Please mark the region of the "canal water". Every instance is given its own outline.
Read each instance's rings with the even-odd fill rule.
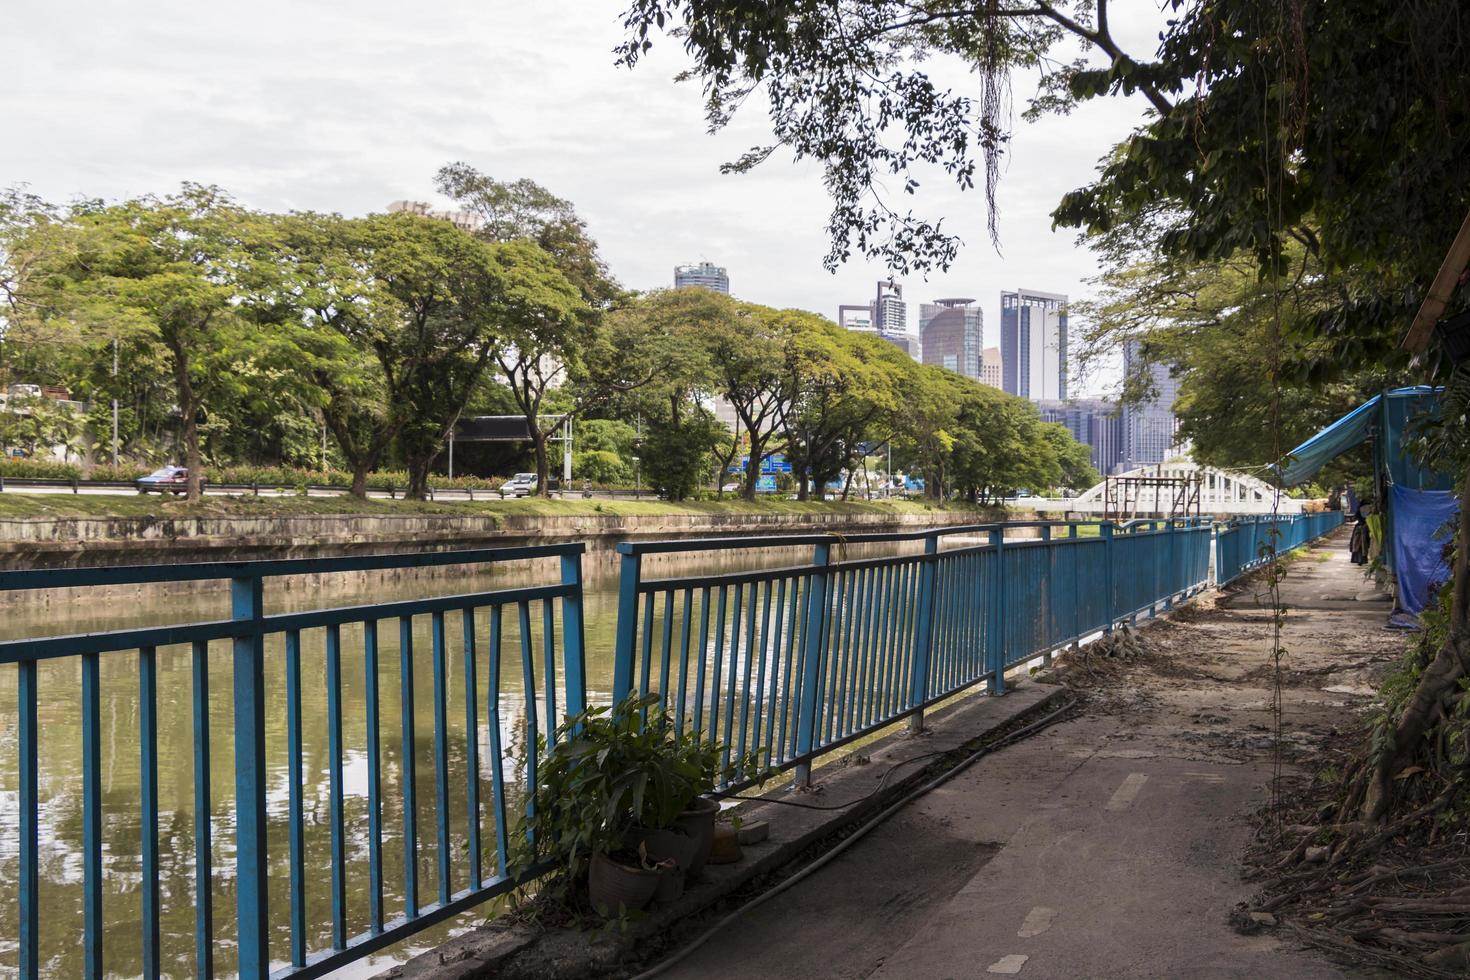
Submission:
[[[83,836],[81,670],[79,658],[44,661],[39,665],[41,937],[42,975],[68,977],[83,975]],[[136,976],[142,969],[138,655],[124,652],[100,656],[105,962],[111,976]],[[193,976],[195,813],[192,655],[188,647],[159,647],[157,658],[162,964],[167,976]],[[302,632],[301,683],[308,951],[331,946],[329,772],[324,629]],[[182,595],[75,600],[0,606],[0,640],[228,619],[227,581]],[[209,648],[211,826],[216,973],[235,972],[234,793],[231,652],[225,641]],[[368,930],[368,769],[363,631],[361,625],[342,628],[343,760],[346,826],[348,936]],[[290,956],[288,861],[289,788],[283,637],[267,641],[267,735],[271,956],[282,967]],[[518,567],[458,576],[292,588],[266,580],[266,614],[496,589],[556,581],[552,563],[523,563]],[[403,909],[402,750],[398,628],[387,621],[378,630],[385,915],[391,919]],[[17,971],[19,916],[17,671],[0,668],[0,931],[0,975]],[[430,617],[414,617],[415,788],[418,799],[420,903],[436,899],[434,716]],[[615,558],[593,555],[584,561],[588,700],[594,705],[610,701],[617,586]],[[456,890],[466,886],[466,726],[463,660],[455,641],[446,674],[450,807]],[[522,730],[527,708],[517,618],[510,606],[505,617],[500,730],[507,739]],[[658,577],[800,563],[809,552],[771,551],[663,559],[644,576]],[[482,907],[341,971],[340,976],[368,976],[487,917]],[[477,649],[479,765],[488,776],[490,757],[484,690],[489,673],[484,642]],[[545,692],[539,603],[531,627],[538,694]],[[486,849],[494,847],[488,784],[481,784]],[[459,613],[448,613],[445,626],[449,638],[461,636]]]

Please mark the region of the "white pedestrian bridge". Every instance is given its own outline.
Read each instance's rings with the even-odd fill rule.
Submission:
[[[1257,477],[1235,471],[1200,466],[1188,460],[1175,460],[1126,471],[1098,484],[1074,498],[1028,498],[1020,502],[1041,511],[1064,511],[1088,514],[1170,514],[1179,491],[1178,486],[1119,482],[1138,478],[1199,479],[1198,509],[1201,514],[1245,515],[1278,513],[1284,515],[1302,513],[1304,500],[1291,497]],[[1188,510],[1193,513],[1195,509],[1192,499]]]

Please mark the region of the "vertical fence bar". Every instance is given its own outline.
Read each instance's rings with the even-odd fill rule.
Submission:
[[[803,629],[804,657],[802,665],[802,682],[797,729],[797,757],[806,756],[812,751],[814,734],[817,729],[820,700],[819,694],[822,638],[825,634],[826,589],[830,563],[830,544],[823,542],[814,546],[813,564],[818,567],[809,575],[805,625]],[[797,766],[795,780],[798,786],[810,786],[811,763],[808,758]]]
[[[286,702],[288,782],[288,832],[291,964],[296,967],[305,966],[306,938],[304,828],[302,777],[302,733],[300,675],[300,634],[298,630],[289,630],[286,635]]]
[[[37,724],[38,693],[37,684],[37,666],[35,660],[23,660],[18,663],[18,739],[20,771],[19,790],[20,870],[19,893],[20,902],[19,955],[20,977],[24,980],[37,980],[39,973],[39,799]]]
[[[461,613],[466,735],[466,802],[469,886],[474,891],[482,886],[482,863],[480,829],[480,804],[479,791],[480,771],[478,737],[477,682],[474,609],[466,607]]]
[[[1114,592],[1114,537],[1115,525],[1109,522],[1101,525],[1099,531],[1104,543],[1103,549],[1104,581],[1104,601],[1103,605],[1104,615],[1103,631],[1105,635],[1112,633],[1116,618]]]
[[[487,724],[492,777],[492,804],[494,808],[498,875],[504,877],[507,873],[509,844],[507,807],[505,802],[500,707],[500,684],[502,645],[502,605],[496,604],[490,609],[490,628],[487,655]]]
[[[617,704],[627,697],[633,688],[638,598],[641,579],[641,556],[628,550],[629,546],[623,543],[618,549],[620,553],[619,598],[613,678],[613,703]]]
[[[399,620],[400,650],[401,755],[400,774],[402,805],[404,896],[405,917],[410,918],[418,914],[417,832],[414,686],[413,641],[412,620],[410,616],[400,616]]]
[[[924,558],[919,567],[915,638],[915,644],[910,666],[909,700],[915,709],[910,718],[909,731],[920,732],[924,729],[924,704],[928,700],[930,663],[934,629],[933,616],[935,605],[934,597],[938,547],[939,542],[937,533],[929,533],[924,540]]]
[[[326,660],[328,715],[328,749],[331,859],[331,901],[333,949],[345,950],[347,941],[346,914],[346,869],[341,685],[340,625],[333,623],[326,628]]]
[[[100,696],[99,655],[95,652],[82,655],[82,711],[84,842],[84,970],[89,980],[103,977],[102,859],[101,822]]]
[[[379,695],[379,658],[377,621],[369,620],[364,623],[364,683],[366,740],[368,774],[369,868],[369,909],[370,931],[374,936],[382,931],[384,920],[383,897],[381,777]]]
[[[213,885],[211,813],[212,809],[209,707],[208,648],[207,641],[195,641],[192,646],[192,708],[194,760],[195,862],[195,963],[197,976],[213,977]]]
[[[158,833],[158,800],[157,681],[156,648],[150,646],[139,649],[140,788],[141,816],[142,910],[143,976],[155,980],[160,974],[160,907]]]
[[[997,697],[1006,693],[1004,675],[1007,656],[1007,576],[1005,566],[1004,526],[989,531],[990,541],[993,547],[995,576],[991,599],[992,603],[990,627],[992,635],[989,645],[991,655],[989,685],[989,693]]]
[[[269,938],[266,790],[264,691],[264,652],[260,621],[263,617],[263,583],[258,576],[231,579],[232,618],[242,624],[242,632],[233,638],[235,776],[236,780],[236,877],[239,971],[241,978],[267,977],[270,965]]]
[[[575,555],[563,555],[560,562],[562,584],[570,587],[570,592],[562,598],[563,661],[565,710],[568,716],[576,716],[586,711],[586,658],[585,628],[583,614],[583,583],[581,557],[580,553]]]
[[[444,615],[441,610],[431,614],[434,732],[436,831],[436,843],[438,871],[438,894],[440,904],[448,904],[451,892],[451,861],[448,795],[448,772],[446,662]]]

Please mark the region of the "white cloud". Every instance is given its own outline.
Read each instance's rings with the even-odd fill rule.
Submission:
[[[10,4],[6,14],[7,54],[0,77],[0,185],[23,182],[50,198],[117,197],[170,189],[183,180],[219,183],[254,208],[369,212],[402,197],[431,197],[431,176],[442,163],[461,158],[498,177],[531,177],[577,203],[619,279],[639,289],[668,285],[676,263],[706,258],[729,267],[734,290],[741,298],[835,315],[837,303],[864,301],[884,269],[854,261],[832,276],[822,269],[828,204],[817,167],[775,158],[748,176],[721,176],[718,165],[766,139],[765,118],[750,112],[717,136],[705,132],[697,86],[671,81],[683,64],[677,43],[663,41],[647,64],[632,72],[614,67],[611,50],[621,36],[618,4],[452,0],[407,5],[385,0],[308,4],[266,0],[242,6],[164,1],[53,0],[46,4]],[[936,296],[971,295],[983,302],[989,343],[998,337],[998,292],[1018,285],[1080,296],[1095,264],[1068,232],[1051,232],[1048,214],[1062,194],[1088,181],[1098,158],[1140,119],[1141,100],[1118,100],[1017,129],[1001,187],[1003,257],[988,246],[982,195],[927,184],[920,202],[963,236],[968,247],[948,274],[905,284],[911,305]],[[1127,48],[1149,53],[1161,15],[1149,0],[1132,0],[1111,18]],[[1018,110],[1029,82],[1017,79]]]

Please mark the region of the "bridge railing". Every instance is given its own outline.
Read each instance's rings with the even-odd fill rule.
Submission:
[[[1207,585],[1211,527],[1206,520],[1140,521],[1119,527],[1106,523],[973,525],[909,533],[710,539],[623,544],[613,696],[656,695],[678,729],[721,740],[738,758],[758,749],[762,765],[806,776],[814,757],[895,722],[982,681],[994,692],[1004,691],[1004,671],[1140,614],[1150,615]],[[756,567],[712,575],[645,579],[642,560],[649,555],[694,552],[734,553]],[[789,555],[791,548],[811,548],[810,561],[770,568],[772,555]]]
[[[1323,536],[1343,524],[1342,511],[1321,512],[1279,516],[1242,517],[1216,527],[1215,579],[1217,585],[1224,585],[1268,562],[1272,553],[1283,555]]]
[[[19,975],[238,975],[320,976],[514,887],[507,867],[510,829],[537,777],[534,751],[525,772],[502,764],[511,739],[531,746],[562,717],[585,707],[580,544],[365,558],[0,572],[0,591],[218,580],[229,589],[229,620],[0,642],[0,662],[17,668],[18,835]],[[485,571],[546,558],[561,571],[548,584],[318,610],[267,614],[266,584],[280,577],[450,565]],[[75,800],[69,774],[80,748],[81,894],[77,903],[75,867],[54,849],[72,830]],[[211,739],[224,732],[233,743],[233,793],[220,794]],[[159,680],[188,689],[189,712],[160,715]],[[138,936],[123,936],[116,908],[104,919],[104,901],[136,909]],[[136,799],[113,789],[115,773],[128,786],[129,770],[139,776]],[[80,709],[81,746],[57,744],[72,732],[70,713]],[[432,794],[420,794],[419,757],[432,765]],[[502,654],[515,668],[517,685],[502,685]],[[233,893],[234,909],[218,916],[214,901]],[[47,914],[79,905],[83,921]],[[164,795],[179,807],[160,808],[160,775]],[[233,868],[216,863],[216,854],[233,855]],[[424,681],[433,693],[424,713]]]

